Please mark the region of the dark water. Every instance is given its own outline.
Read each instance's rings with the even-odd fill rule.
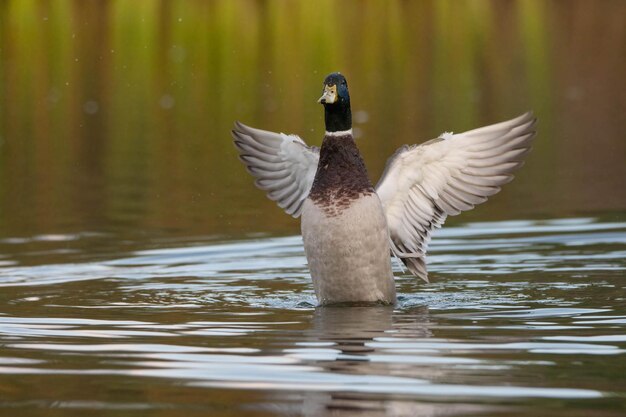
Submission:
[[[621,416],[626,414],[626,104],[626,7],[624,1],[360,1],[7,1],[0,1],[0,415],[15,416],[486,416]],[[444,131],[462,131],[534,109],[540,121],[535,147],[515,181],[483,206],[452,219],[434,236],[429,261],[432,283],[424,285],[395,267],[400,298],[397,307],[316,308],[296,221],[283,214],[257,190],[237,159],[228,133],[233,121],[300,135],[319,146],[324,124],[317,100],[325,74],[339,69],[349,78],[358,143],[374,180],[388,157],[402,143],[419,143]]]
[[[104,415],[180,415],[184,413],[216,415],[396,415],[529,415],[549,409],[554,416],[588,415],[617,416],[625,411],[626,304],[624,274],[626,267],[626,223],[586,218],[477,223],[443,229],[433,244],[430,268],[435,282],[427,286],[397,270],[400,301],[396,307],[316,308],[300,237],[264,237],[234,241],[199,239],[193,241],[161,240],[155,249],[134,251],[121,248],[113,259],[103,260],[79,247],[107,241],[107,235],[50,235],[0,241],[3,250],[21,254],[17,259],[7,257],[0,277],[2,313],[0,317],[0,404],[8,415],[81,415],[89,410]],[[61,263],[48,263],[60,251],[67,258]]]

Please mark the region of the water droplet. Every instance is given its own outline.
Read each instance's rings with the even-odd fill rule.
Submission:
[[[91,100],[84,102],[83,108],[84,112],[91,115],[97,113],[99,109],[99,105],[96,101],[92,100]]]
[[[172,45],[169,51],[169,59],[175,62],[181,62],[185,60],[186,56],[186,49],[177,45]]]
[[[175,102],[174,98],[170,95],[169,94],[165,94],[160,98],[159,103],[160,107],[164,109],[170,109],[174,106]]]
[[[361,124],[366,123],[369,119],[369,115],[367,111],[361,110],[359,110],[354,112],[354,119],[355,123]]]

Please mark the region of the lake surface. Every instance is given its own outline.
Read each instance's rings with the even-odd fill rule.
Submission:
[[[0,416],[410,416],[614,417],[626,415],[626,96],[626,2],[618,1],[272,1],[69,1],[5,0],[0,2]],[[540,122],[534,149],[516,179],[480,208],[450,219],[433,237],[429,259],[431,284],[423,284],[394,264],[399,300],[395,307],[317,307],[296,220],[284,214],[256,188],[238,160],[229,133],[235,119],[257,127],[301,135],[311,145],[321,144],[324,117],[317,101],[325,74],[340,69],[350,83],[356,139],[374,182],[395,149],[405,143],[419,143],[446,131],[457,132],[506,119],[533,108]]]
[[[13,254],[4,258],[0,278],[2,314],[0,318],[0,407],[10,415],[81,415],[88,411],[97,415],[308,415],[315,416],[392,415],[540,415],[548,409],[553,416],[619,416],[626,410],[626,304],[624,274],[626,267],[626,222],[584,218],[476,223],[442,229],[433,243],[430,264],[432,284],[425,285],[397,269],[399,298],[397,307],[316,307],[300,237],[261,237],[227,242],[209,238],[186,241],[163,239],[147,250],[109,249],[111,237],[103,234],[47,235],[0,240],[2,249]],[[62,256],[65,261],[51,264],[49,258]]]

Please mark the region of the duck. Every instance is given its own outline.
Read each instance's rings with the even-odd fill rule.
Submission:
[[[305,254],[319,305],[361,303],[396,304],[396,294],[391,257],[399,259],[413,276],[429,282],[426,260],[427,249],[433,232],[444,224],[446,218],[472,209],[500,191],[501,187],[513,179],[513,173],[522,166],[536,134],[536,119],[531,111],[509,120],[459,133],[446,132],[419,145],[403,145],[388,159],[381,177],[375,186],[371,182],[353,134],[350,96],[345,76],[336,71],[324,79],[322,95],[318,101],[324,108],[325,132],[321,147],[309,146],[297,135],[272,132],[251,127],[237,121],[232,132],[234,144],[246,169],[255,179],[255,185],[288,214],[300,220]]]

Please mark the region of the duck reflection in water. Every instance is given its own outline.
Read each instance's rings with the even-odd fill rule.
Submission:
[[[299,358],[310,364],[323,369],[324,373],[337,375],[340,386],[336,389],[311,390],[304,393],[299,414],[310,417],[375,417],[392,416],[396,417],[463,416],[470,414],[480,415],[487,411],[503,411],[501,407],[461,403],[422,402],[411,396],[373,391],[367,388],[393,383],[387,378],[412,379],[418,384],[442,379],[445,369],[404,361],[395,351],[392,355],[388,349],[400,349],[407,340],[417,341],[434,337],[432,330],[435,324],[426,305],[396,312],[392,306],[353,306],[349,307],[327,306],[316,308],[311,326],[306,335],[304,345],[292,350]],[[416,349],[411,349],[410,356],[421,355]],[[342,381],[344,376],[354,377],[353,381]]]
[[[389,362],[376,360],[376,357],[385,356],[385,348],[376,347],[375,341],[399,338],[423,339],[432,337],[431,322],[427,306],[422,306],[396,314],[392,306],[356,307],[333,307],[317,307],[313,317],[313,325],[309,332],[307,339],[312,347],[316,345],[322,347],[321,352],[335,351],[332,355],[307,356],[326,372],[345,375],[380,375],[425,378],[424,369],[419,370],[404,363]],[[391,397],[384,394],[351,392],[349,385],[342,391],[325,392],[313,391],[305,394],[303,408],[305,416],[336,416],[340,417],[357,416],[423,416],[434,415],[435,406],[404,399]],[[436,416],[442,411],[439,407]]]
[[[360,362],[369,360],[367,355],[377,350],[368,343],[379,337],[400,337],[427,338],[433,336],[429,328],[428,306],[420,306],[409,313],[404,312],[400,315],[395,315],[393,306],[364,306],[356,307],[328,306],[317,308],[313,318],[313,328],[310,333],[320,342],[331,342],[335,344],[333,348],[341,352],[335,362]]]

